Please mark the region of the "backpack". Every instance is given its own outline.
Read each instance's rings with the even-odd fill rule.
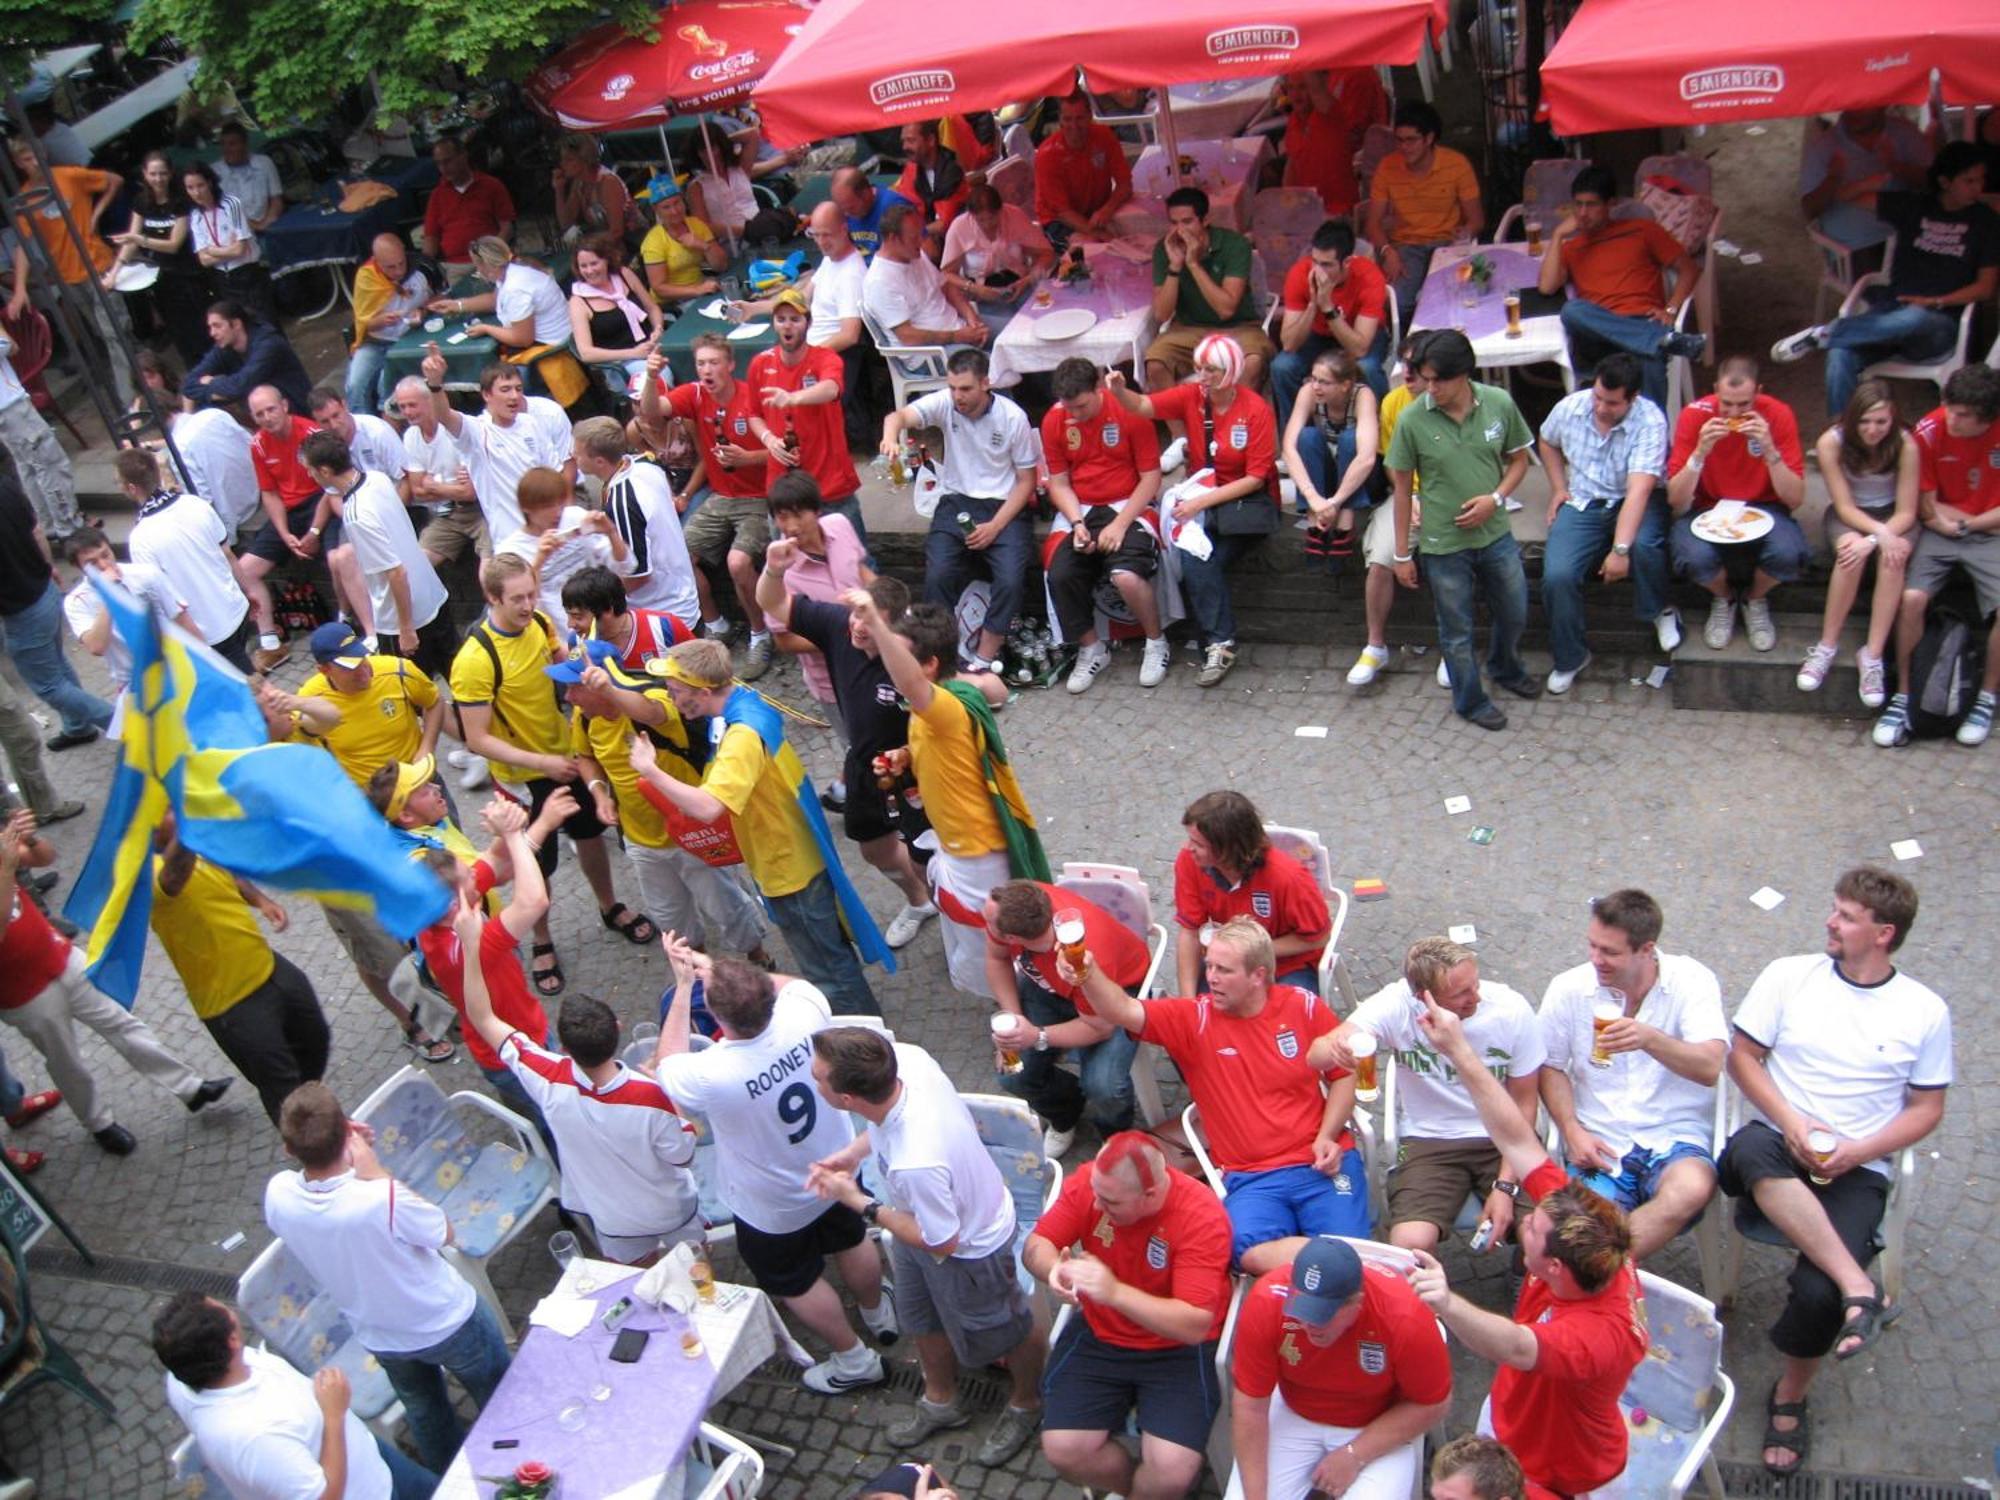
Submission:
[[[1968,622],[1955,608],[1934,603],[1929,609],[1923,633],[1913,652],[1909,684],[1909,722],[1912,739],[1939,738],[1952,735],[1970,710],[1976,696],[1984,663],[1985,635],[1976,622]]]
[[[508,724],[499,704],[499,693],[504,676],[497,646],[492,638],[487,620],[483,618],[468,633],[469,639],[476,640],[489,658],[494,679],[494,694],[490,705],[493,723],[510,737],[515,733]],[[533,618],[540,625],[552,647],[567,637],[558,636],[553,623],[543,611],[536,609]],[[560,713],[563,701],[560,687],[552,680],[547,681]]]

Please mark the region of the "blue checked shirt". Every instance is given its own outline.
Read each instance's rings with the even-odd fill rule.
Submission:
[[[1585,387],[1563,398],[1552,408],[1541,429],[1540,437],[1561,452],[1567,466],[1571,505],[1581,510],[1598,501],[1614,506],[1623,500],[1630,474],[1644,472],[1664,480],[1667,454],[1667,425],[1661,408],[1643,395],[1635,398],[1624,419],[1607,434],[1599,430],[1593,415],[1593,387]]]

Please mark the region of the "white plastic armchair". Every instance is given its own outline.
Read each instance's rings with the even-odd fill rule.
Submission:
[[[1861,371],[1861,378],[1897,378],[1930,382],[1938,386],[1941,395],[1944,382],[1968,363],[1972,325],[1978,303],[1968,303],[1960,309],[1956,339],[1950,351],[1934,361],[1910,361],[1892,358],[1870,364]],[[1861,276],[1854,281],[1836,314],[1839,319],[1866,312],[1866,294],[1874,286],[1888,286],[1896,239],[1892,235],[1885,246],[1883,270]]]
[[[891,379],[894,404],[899,409],[910,404],[914,398],[947,387],[947,349],[941,345],[899,345],[889,331],[885,330],[870,310],[864,305],[862,315],[866,331],[885,361]]]
[[[683,1492],[691,1500],[751,1500],[761,1492],[765,1469],[761,1455],[742,1439],[707,1421],[698,1425],[696,1438],[686,1461]]]
[[[1714,1305],[1686,1289],[1643,1270],[1637,1272],[1645,1300],[1649,1347],[1621,1395],[1621,1408],[1631,1432],[1626,1472],[1599,1494],[1614,1494],[1630,1500],[1680,1500],[1700,1474],[1711,1500],[1726,1500],[1721,1471],[1713,1449],[1733,1409],[1736,1387],[1721,1366],[1723,1333]]]
[[[1065,862],[1056,884],[1105,910],[1148,944],[1150,963],[1136,996],[1142,1001],[1156,993],[1170,941],[1167,927],[1154,921],[1149,886],[1135,867],[1091,862]],[[1157,1044],[1141,1042],[1134,1055],[1131,1072],[1139,1117],[1148,1129],[1157,1125],[1168,1116],[1158,1081],[1158,1062],[1166,1054]]]
[[[1004,202],[1021,208],[1032,215],[1035,191],[1033,153],[1010,155],[987,169],[987,181]]]
[[[1305,866],[1313,875],[1329,904],[1332,921],[1329,936],[1320,960],[1317,977],[1320,993],[1341,1015],[1351,1011],[1360,999],[1339,945],[1349,910],[1349,896],[1333,882],[1330,853],[1318,831],[1269,823],[1263,826],[1273,845]]]

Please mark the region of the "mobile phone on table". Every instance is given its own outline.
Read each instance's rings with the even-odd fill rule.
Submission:
[[[637,1363],[648,1341],[649,1336],[646,1330],[625,1328],[616,1335],[609,1357],[612,1361],[626,1364]]]
[[[634,1312],[636,1304],[632,1296],[627,1295],[621,1297],[604,1311],[600,1319],[602,1327],[608,1332],[617,1333]]]

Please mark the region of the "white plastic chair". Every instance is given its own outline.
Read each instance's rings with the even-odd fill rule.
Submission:
[[[1153,920],[1150,889],[1135,867],[1083,862],[1066,862],[1055,884],[1103,909],[1149,945],[1149,965],[1136,997],[1143,1000],[1155,993],[1170,941],[1166,926]],[[1133,1058],[1132,1078],[1139,1117],[1148,1129],[1168,1116],[1157,1077],[1157,1061],[1165,1052],[1157,1044],[1141,1042]]]
[[[761,1492],[765,1470],[763,1459],[755,1449],[733,1434],[709,1422],[701,1422],[685,1463],[683,1493],[691,1500],[751,1500]]]
[[[1019,1282],[1038,1306],[1038,1321],[1046,1328],[1052,1317],[1045,1288],[1020,1265],[1020,1252],[1029,1234],[1062,1190],[1063,1164],[1045,1155],[1041,1123],[1022,1101],[1006,1094],[961,1094],[981,1138],[1014,1198],[1017,1224],[1014,1247]]]
[[[1854,267],[1855,249],[1834,239],[1823,231],[1820,220],[1816,218],[1807,223],[1807,237],[1820,254],[1821,270],[1815,292],[1814,321],[1824,321],[1824,311],[1828,292],[1836,293],[1844,302],[1852,290],[1856,275]]]
[[[205,1497],[225,1495],[220,1478],[210,1469],[192,1434],[187,1434],[172,1450],[168,1458],[169,1486],[166,1492],[167,1500],[201,1500]]]
[[[1576,175],[1590,162],[1572,157],[1535,159],[1526,170],[1521,202],[1505,210],[1494,231],[1494,243],[1511,243],[1511,228],[1532,216],[1542,227],[1545,236],[1552,232],[1570,196]]]
[[[345,1372],[352,1392],[352,1409],[375,1433],[392,1442],[403,1419],[403,1407],[378,1359],[361,1345],[349,1320],[281,1239],[273,1239],[238,1278],[236,1302],[246,1325],[255,1331],[267,1348],[308,1377],[329,1364]]]
[[[1635,173],[1635,184],[1644,185],[1650,177],[1659,176],[1671,179],[1688,191],[1704,197],[1713,197],[1713,171],[1709,160],[1686,153],[1651,155],[1641,161]]]
[[[1360,999],[1339,946],[1349,909],[1349,896],[1333,882],[1331,859],[1323,839],[1317,831],[1268,823],[1263,826],[1272,844],[1310,870],[1329,903],[1332,919],[1331,930],[1317,970],[1320,993],[1341,1015],[1351,1011]],[[1346,1002],[1344,1009],[1335,999]]]
[[[1005,156],[1032,159],[1036,146],[1026,121],[1016,121],[1005,128],[1001,135],[1001,147]]]
[[[1251,204],[1249,224],[1251,237],[1256,245],[1279,270],[1280,282],[1293,264],[1308,252],[1314,234],[1328,216],[1319,191],[1311,187],[1291,186],[1258,190]]]
[[[1627,1467],[1617,1479],[1592,1493],[1608,1500],[1681,1500],[1698,1474],[1703,1477],[1710,1500],[1726,1500],[1721,1471],[1713,1450],[1734,1406],[1735,1384],[1721,1366],[1723,1331],[1713,1304],[1690,1291],[1642,1269],[1637,1273],[1646,1304],[1649,1347],[1621,1394],[1621,1408],[1631,1431]],[[1633,1426],[1633,1418],[1643,1412],[1644,1425]]]
[[[1892,359],[1874,362],[1862,369],[1861,378],[1898,378],[1929,382],[1937,385],[1941,395],[1944,382],[1968,363],[1971,332],[1977,304],[1968,302],[1960,311],[1957,336],[1952,349],[1938,359],[1926,362]],[[1888,285],[1896,242],[1892,234],[1885,244],[1882,269],[1855,279],[1837,314],[1838,319],[1866,312],[1865,297],[1870,287]],[[1994,363],[1994,354],[1989,354],[1988,363]],[[1993,353],[2000,354],[2000,342]]]
[[[882,327],[871,311],[864,304],[862,314],[866,331],[885,361],[891,379],[894,403],[897,409],[907,406],[914,398],[946,387],[948,382],[947,349],[941,345],[904,346],[896,343],[892,335]]]

